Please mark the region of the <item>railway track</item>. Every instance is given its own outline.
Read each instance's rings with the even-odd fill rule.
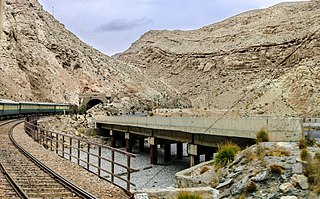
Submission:
[[[14,120],[3,122],[0,123],[0,192],[0,198],[94,198],[96,197],[78,187],[57,174],[51,169],[44,165],[21,147],[19,145],[14,139],[12,133],[12,128],[22,121]]]

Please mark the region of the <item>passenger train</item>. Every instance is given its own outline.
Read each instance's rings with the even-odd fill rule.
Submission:
[[[66,113],[70,112],[71,108],[71,105],[69,104],[46,103],[40,102],[34,102],[20,101],[18,102],[10,100],[0,99],[0,119],[2,119],[12,117],[16,117],[35,114],[41,115],[54,114],[59,114]]]

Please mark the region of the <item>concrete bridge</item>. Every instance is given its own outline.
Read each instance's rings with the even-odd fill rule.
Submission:
[[[101,129],[101,134],[111,137],[113,146],[118,138],[125,141],[127,151],[132,151],[132,146],[135,141],[139,139],[139,149],[143,150],[144,139],[147,139],[150,149],[150,159],[152,164],[157,164],[157,151],[158,145],[162,146],[164,150],[164,156],[165,162],[171,161],[171,144],[175,143],[177,147],[177,158],[182,159],[182,143],[188,143],[187,151],[190,157],[190,166],[199,163],[199,155],[204,154],[206,160],[211,159],[213,154],[217,148],[219,144],[228,141],[234,142],[243,147],[254,144],[256,136],[256,132],[262,129],[269,131],[269,141],[297,141],[302,138],[303,134],[302,119],[298,118],[273,118],[269,117],[263,118],[228,118],[222,119],[217,122],[217,118],[190,118],[154,117],[112,117],[98,116],[96,119],[96,126]]]
[[[85,109],[89,109],[94,106],[101,103],[111,103],[114,97],[113,95],[102,93],[81,93],[83,94],[79,94],[79,102],[80,106],[83,106],[87,108]]]

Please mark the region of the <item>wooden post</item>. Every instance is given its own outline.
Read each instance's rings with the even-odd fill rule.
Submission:
[[[56,138],[55,147],[55,151],[57,155],[58,153],[58,145],[59,147],[58,142],[58,134],[56,134]]]
[[[78,140],[77,151],[77,164],[80,165],[80,148],[81,144],[80,146],[80,140]]]
[[[64,159],[64,148],[65,148],[64,144],[65,140],[65,136],[63,134],[62,139],[62,156]]]
[[[131,169],[130,164],[131,164],[130,160],[130,156],[128,154],[127,159],[127,191],[130,191],[130,181],[131,179],[130,180]]]
[[[89,165],[90,167],[89,162],[90,164],[90,158],[89,160],[90,156],[90,144],[87,144],[87,170],[89,170]]]
[[[102,175],[101,174],[101,146],[99,146],[98,149],[98,176]]]
[[[72,139],[73,138],[69,137],[69,159],[71,162],[72,158]]]
[[[111,154],[111,181],[113,184],[114,180],[114,161],[115,155],[114,157],[115,154],[113,153],[115,153],[112,149]]]

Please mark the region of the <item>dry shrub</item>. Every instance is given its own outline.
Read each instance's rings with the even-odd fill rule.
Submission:
[[[308,181],[310,184],[311,191],[312,190],[316,192],[316,193],[320,194],[320,174],[319,170],[320,166],[320,159],[316,157],[313,159],[309,158],[307,162],[304,167],[304,174],[308,177]]]
[[[299,149],[303,149],[307,148],[307,141],[304,139],[300,139],[298,144],[299,148]]]
[[[247,148],[247,149],[242,152],[242,153],[248,162],[250,162],[254,160],[257,156],[253,149],[251,148]]]
[[[209,170],[210,170],[208,166],[203,166],[202,168],[201,166],[200,173],[201,174],[202,174],[208,171]]]
[[[204,199],[199,195],[194,193],[190,193],[185,191],[183,191],[179,193],[178,192],[177,199]]]
[[[255,183],[252,181],[251,181],[245,185],[244,190],[245,193],[252,193],[256,191],[257,190],[257,186],[256,183]]]
[[[266,148],[263,146],[259,144],[258,144],[256,148],[256,153],[257,157],[261,160],[266,156]]]
[[[274,164],[275,165],[270,165],[270,169],[273,174],[282,174],[284,170],[284,167],[283,166]]]
[[[277,148],[272,148],[274,149],[270,149],[266,154],[267,156],[271,156],[280,157],[289,156],[290,154],[289,152],[283,149]]]
[[[269,137],[268,132],[262,129],[256,133],[256,142],[258,143],[263,142],[267,142],[269,141]]]
[[[302,149],[300,155],[301,160],[306,161],[310,159],[311,157],[311,156],[307,149]]]

